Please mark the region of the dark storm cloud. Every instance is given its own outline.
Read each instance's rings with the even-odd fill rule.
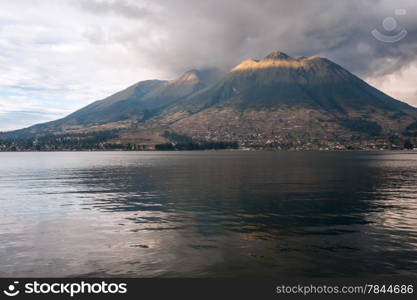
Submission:
[[[84,9],[99,14],[112,12],[130,18],[141,18],[146,14],[147,29],[139,32],[124,33],[118,37],[118,41],[125,44],[145,57],[148,62],[158,67],[176,73],[195,67],[222,66],[231,66],[246,58],[259,58],[276,49],[294,56],[322,55],[334,60],[357,74],[364,75],[390,73],[415,60],[417,51],[417,0],[399,1],[307,1],[299,0],[283,1],[269,0],[259,1],[247,0],[207,1],[169,0],[148,2],[129,1],[82,1]],[[403,26],[408,32],[407,38],[397,43],[391,44],[376,40],[371,34],[372,29],[377,29],[386,34],[396,34],[384,31],[381,21],[390,16],[395,17],[398,22],[398,29]],[[395,16],[394,11],[398,8],[407,10],[406,16]],[[157,11],[151,14],[145,9],[146,5],[153,5]]]

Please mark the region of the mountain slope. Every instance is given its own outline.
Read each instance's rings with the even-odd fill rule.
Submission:
[[[152,149],[157,144],[167,144],[174,148],[181,144],[213,145],[237,143],[242,147],[259,148],[294,149],[400,148],[407,143],[417,144],[415,125],[417,121],[417,109],[382,93],[342,67],[325,58],[313,57],[293,58],[282,52],[274,51],[261,60],[246,60],[236,66],[221,78],[216,70],[192,70],[173,81],[152,80],[140,82],[106,99],[95,102],[63,119],[14,132],[29,138],[45,135],[84,134],[79,140],[89,139],[96,142],[93,147],[106,148],[108,144],[135,149]],[[96,131],[115,130],[108,135],[96,141]]]
[[[70,130],[78,130],[92,127],[100,129],[100,125],[113,124],[110,126],[123,127],[129,126],[133,123],[142,121],[156,114],[163,109],[201,89],[205,88],[215,81],[220,75],[220,71],[213,69],[207,69],[205,70],[190,70],[178,78],[172,81],[156,80],[148,80],[139,82],[105,99],[94,102],[62,119],[42,124],[36,125],[26,129],[16,131],[16,133],[25,135],[30,134],[41,134],[47,132],[64,132]],[[102,128],[108,129],[109,125]]]
[[[285,147],[326,144],[337,145],[342,148],[352,142],[356,144],[380,138],[384,138],[383,147],[390,144],[387,139],[401,136],[407,126],[414,122],[417,116],[416,108],[392,98],[376,89],[338,65],[324,58],[312,57],[295,59],[283,53],[275,51],[259,61],[247,59],[235,67],[220,81],[212,86],[180,101],[176,106],[165,112],[165,116],[154,122],[166,124],[176,132],[192,137],[196,140],[239,141],[241,145],[252,147],[263,147],[267,145],[281,145]]]
[[[272,109],[282,105],[289,106],[301,106],[316,109],[323,109],[328,111],[343,112],[350,110],[361,110],[370,107],[392,111],[400,111],[406,109],[412,109],[409,105],[389,97],[366,83],[338,65],[324,58],[314,57],[295,59],[280,52],[273,52],[260,61],[246,60],[232,69],[224,79],[211,88],[188,99],[183,103],[187,106],[192,105],[200,109],[216,105],[235,106],[243,109],[250,108],[265,108]]]

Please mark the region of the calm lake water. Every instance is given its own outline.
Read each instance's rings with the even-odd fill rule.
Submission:
[[[0,153],[0,276],[113,276],[136,277],[207,277],[290,276],[325,277],[390,275],[394,274],[417,275],[417,152],[207,152],[112,152]]]

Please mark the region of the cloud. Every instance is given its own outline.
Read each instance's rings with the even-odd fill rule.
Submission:
[[[417,107],[417,91],[415,82],[415,78],[417,78],[417,63],[413,63],[405,66],[398,71],[384,75],[366,78],[366,81],[377,88],[382,89],[387,93],[393,97],[399,99],[408,99],[408,103]]]
[[[12,130],[30,126],[36,123],[50,121],[64,116],[72,111],[72,108],[62,104],[60,108],[55,105],[55,101],[23,94],[16,92],[10,92],[0,91],[0,131]]]
[[[78,1],[82,9],[97,14],[111,14],[120,15],[124,17],[137,19],[138,18],[142,18],[148,16],[148,9],[146,3],[140,3],[133,1],[119,0],[117,1]]]
[[[214,67],[229,68],[247,58],[259,58],[276,49],[294,56],[322,55],[331,59],[385,91],[412,104],[417,104],[417,88],[413,87],[417,71],[414,67],[417,62],[417,4],[416,0],[380,1],[364,0],[341,1],[321,0],[314,1],[300,0],[283,1],[273,0],[231,0],[225,1],[177,0],[144,1],[114,0],[12,1],[0,0],[0,91],[19,94],[39,104],[60,110],[64,114],[109,95],[137,81],[153,78],[171,79],[192,68]],[[408,31],[407,37],[397,43],[384,43],[375,39],[371,34],[372,29],[378,29],[381,33],[389,35],[397,33],[402,27]],[[28,110],[23,102],[0,94],[0,122],[3,115],[1,111],[6,105],[18,112]],[[399,26],[392,32],[384,30],[382,21],[389,16],[395,17]],[[406,9],[406,15],[394,15],[397,8]],[[54,117],[43,112],[46,119]],[[13,117],[7,121],[13,123]]]
[[[327,0],[315,1],[252,1],[248,0],[206,1],[173,0],[169,1],[157,1],[158,5],[148,12],[145,19],[141,15],[136,18],[138,23],[130,30],[110,28],[111,40],[136,52],[147,63],[174,73],[182,72],[188,68],[210,66],[231,66],[248,57],[260,58],[267,52],[276,49],[295,55],[324,55],[337,61],[358,74],[367,74],[372,71],[379,74],[393,72],[416,58],[417,32],[417,23],[416,19],[417,5],[414,0],[402,1],[331,1]],[[395,45],[380,42],[370,34],[373,29],[382,29],[382,22],[386,17],[394,15],[395,8],[405,8],[408,14],[396,17],[400,26],[406,27],[409,33],[406,39]],[[120,7],[126,7],[128,2],[122,1],[87,1],[94,9],[85,10],[94,15],[102,15],[103,11],[109,14],[126,16]]]

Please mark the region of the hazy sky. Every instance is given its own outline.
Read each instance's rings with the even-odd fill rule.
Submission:
[[[172,79],[189,69],[207,67],[219,67],[228,68],[246,58],[261,58],[273,50],[279,50],[294,56],[306,56],[315,55],[326,56],[392,96],[417,106],[417,0],[396,1],[332,0],[297,1],[259,0],[168,0],[164,1],[116,0],[0,0],[0,130],[9,130],[59,118],[91,102],[105,97],[138,81],[151,78]],[[376,39],[370,32],[375,29],[389,38],[407,30],[406,36],[398,42],[388,43]]]

